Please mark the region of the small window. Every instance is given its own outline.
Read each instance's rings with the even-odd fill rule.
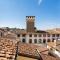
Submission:
[[[32,39],[29,39],[29,43],[32,43]]]
[[[32,37],[32,34],[29,34],[29,37]]]
[[[34,39],[34,43],[37,43],[37,39]]]
[[[25,37],[26,35],[27,34],[23,34],[22,37]]]
[[[24,39],[22,39],[22,42],[25,43],[27,41]]]
[[[52,37],[55,37],[55,34],[52,34]]]
[[[43,43],[46,43],[46,39],[43,39]]]
[[[46,34],[43,34],[43,37],[46,37]]]
[[[56,34],[56,37],[59,37],[59,34]]]
[[[48,37],[50,37],[50,34],[47,34]]]
[[[39,37],[42,37],[42,34],[39,34]]]
[[[53,37],[52,41],[53,43],[55,39]]]
[[[37,34],[34,34],[34,37],[37,37]]]
[[[20,34],[17,34],[17,37],[20,37]]]
[[[50,42],[50,39],[48,39],[47,42]]]

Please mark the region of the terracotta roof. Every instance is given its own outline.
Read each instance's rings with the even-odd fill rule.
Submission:
[[[60,60],[60,58],[55,57],[48,55],[42,55],[41,53],[41,55],[43,59],[44,60]]]
[[[36,46],[38,45],[31,44],[19,43],[18,48],[19,48],[18,53],[24,55],[32,57],[30,56],[34,57],[32,56],[39,57],[40,57],[41,56],[43,60],[54,60],[52,59],[56,60],[60,60],[58,58],[48,55],[48,49],[44,47]],[[40,54],[40,56],[38,54],[36,51],[36,49],[38,49]]]
[[[37,30],[36,33],[48,33],[48,32],[41,30]]]
[[[16,29],[15,32],[17,34],[22,34],[26,33],[26,30],[24,29]]]
[[[60,41],[58,39],[56,42],[56,48],[60,53]]]
[[[56,29],[47,30],[45,31],[51,34],[60,34],[60,29],[59,29],[56,28]]]
[[[48,42],[47,45],[51,47],[56,47],[56,42]]]
[[[16,44],[13,39],[1,38],[0,39],[0,60],[7,60],[12,59],[10,60],[15,59],[16,49]]]

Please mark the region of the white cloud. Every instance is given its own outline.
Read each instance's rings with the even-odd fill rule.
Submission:
[[[40,5],[42,1],[43,0],[38,0],[38,4]]]

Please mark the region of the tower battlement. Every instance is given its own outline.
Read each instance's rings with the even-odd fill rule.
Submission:
[[[35,19],[35,16],[26,16],[26,19]]]

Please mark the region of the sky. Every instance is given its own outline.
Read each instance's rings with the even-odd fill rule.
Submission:
[[[16,28],[14,27],[23,29],[24,28],[25,30],[26,26],[26,16],[35,16],[36,20],[35,18],[35,27],[38,29],[44,30],[45,29],[60,28],[60,0],[0,0],[0,27],[9,27]]]

